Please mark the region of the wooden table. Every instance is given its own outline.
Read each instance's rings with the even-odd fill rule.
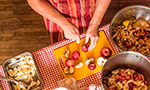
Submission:
[[[49,36],[45,28],[44,23],[42,17],[31,9],[27,3],[26,0],[25,1],[19,0],[12,1],[8,0],[2,0],[0,4],[0,29],[0,64],[2,64],[4,60],[15,56],[26,51],[31,52],[33,52],[49,45],[50,45],[49,38]],[[112,1],[101,23],[101,26],[106,24],[109,23],[117,11],[127,6],[132,5],[140,5],[149,6],[150,4],[150,0],[112,0]]]

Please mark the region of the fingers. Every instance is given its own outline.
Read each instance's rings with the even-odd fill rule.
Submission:
[[[77,34],[71,38],[73,39],[71,40],[75,40],[79,45],[80,41],[80,36],[81,35]]]
[[[89,35],[87,35],[86,38],[85,43],[88,43],[89,39]]]
[[[77,35],[76,40],[76,41],[79,45],[80,42],[80,38],[79,35]]]
[[[91,43],[88,49],[90,52],[96,45],[99,37],[92,37],[91,39]]]
[[[73,37],[69,36],[71,37],[66,37],[67,39],[74,40],[79,44],[80,42],[80,35],[77,34],[76,36],[71,36]]]

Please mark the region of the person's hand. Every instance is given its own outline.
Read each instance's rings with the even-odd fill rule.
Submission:
[[[65,26],[63,27],[64,33],[66,39],[76,40],[77,43],[80,43],[80,36],[78,28],[72,24],[71,25]]]
[[[95,47],[99,38],[99,36],[98,25],[92,24],[90,24],[87,30],[86,35],[86,39],[85,43],[89,43],[88,42],[90,38],[90,45],[88,49],[90,51]]]

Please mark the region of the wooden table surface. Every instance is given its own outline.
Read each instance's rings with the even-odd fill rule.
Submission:
[[[0,3],[0,64],[2,64],[5,60],[20,54],[24,52],[33,52],[49,45],[50,45],[49,36],[44,24],[42,16],[41,16],[31,9],[28,4],[26,0],[1,0]],[[101,23],[101,26],[106,24],[109,23],[117,11],[127,6],[132,5],[140,5],[149,6],[150,4],[150,0],[112,0],[112,1]]]

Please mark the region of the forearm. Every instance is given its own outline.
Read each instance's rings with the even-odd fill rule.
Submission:
[[[66,17],[65,17],[58,11],[49,3],[45,0],[28,0],[29,5],[38,13],[43,16],[54,22],[60,26],[62,27],[66,25],[70,24]]]
[[[104,15],[111,1],[112,0],[97,0],[96,3],[96,5],[94,13],[92,19],[91,18],[90,24],[97,25],[97,26],[100,25],[100,21],[101,22]]]

